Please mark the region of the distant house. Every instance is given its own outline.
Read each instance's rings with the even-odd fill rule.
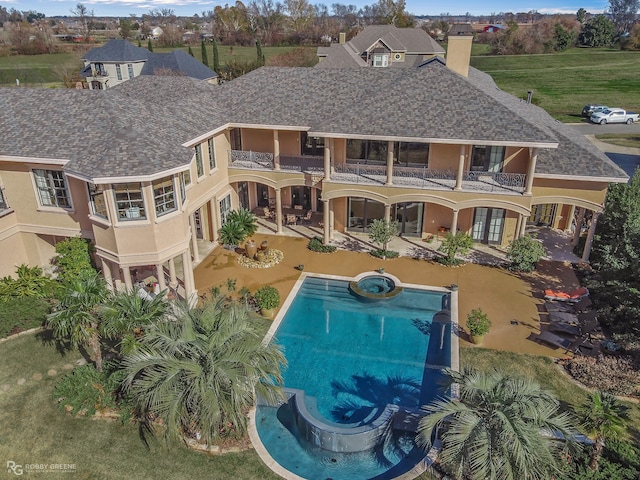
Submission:
[[[496,25],[488,25],[483,28],[484,33],[485,32],[494,33],[505,29],[505,26],[503,25],[498,24]]]
[[[392,25],[372,25],[367,27],[351,40],[345,43],[344,34],[340,34],[340,43],[331,45],[327,47],[319,47],[317,52],[320,62],[316,67],[322,68],[345,67],[414,67],[434,56],[444,55],[444,50],[425,30],[414,28],[398,28]]]
[[[178,50],[168,53],[153,53],[144,48],[138,47],[125,40],[114,38],[101,47],[90,49],[83,58],[84,67],[80,75],[85,78],[90,89],[105,89],[119,84],[140,75],[174,74],[204,80],[210,83],[217,83],[218,74],[182,50]]]

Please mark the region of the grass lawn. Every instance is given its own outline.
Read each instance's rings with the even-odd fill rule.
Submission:
[[[558,120],[565,122],[579,122],[582,108],[585,104],[600,103],[636,111],[640,108],[640,52],[621,51],[616,49],[598,48],[573,48],[563,52],[552,54],[505,56],[472,56],[471,65],[491,75],[500,88],[520,98],[526,98],[528,90],[533,90],[533,102],[543,108]]]
[[[627,147],[640,148],[640,134],[599,134],[594,137],[601,141],[612,144]]]
[[[76,465],[78,478],[126,479],[130,478],[149,479],[165,478],[178,479],[275,479],[279,478],[264,465],[253,450],[216,456],[206,456],[178,445],[167,448],[159,442],[152,441],[148,449],[142,444],[135,425],[123,425],[118,422],[77,418],[64,413],[58,408],[52,394],[54,385],[65,372],[65,365],[74,364],[81,356],[76,352],[62,354],[53,344],[44,342],[41,335],[31,334],[0,343],[0,423],[3,427],[4,441],[0,443],[0,458],[21,464],[32,463],[70,463]],[[483,369],[489,369],[498,364],[507,371],[533,376],[545,387],[555,391],[562,401],[574,405],[586,399],[586,392],[563,376],[549,358],[502,352],[479,348],[461,348],[461,362]],[[637,436],[640,419],[640,410],[637,405],[632,407],[634,429],[629,432]],[[265,321],[260,328],[265,331],[271,323]],[[418,478],[425,480],[432,478],[425,474]]]

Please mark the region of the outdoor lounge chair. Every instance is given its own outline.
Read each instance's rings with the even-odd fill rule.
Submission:
[[[553,300],[573,303],[577,303],[583,298],[588,296],[590,291],[585,287],[580,287],[572,291],[566,292],[548,289],[544,291],[545,296],[544,298],[548,300]]]
[[[556,321],[550,320],[549,324],[548,329],[551,332],[563,333],[568,335],[577,336],[581,335],[581,328],[577,325],[561,321]]]
[[[565,323],[570,325],[579,326],[580,322],[578,317],[576,314],[568,312],[549,312],[549,319],[550,323]]]
[[[554,312],[562,312],[577,313],[581,312],[585,310],[592,305],[591,301],[588,297],[584,297],[575,303],[569,303],[553,301],[545,301],[545,308],[548,313]]]
[[[563,348],[568,352],[573,342],[570,340],[554,334],[554,333],[547,331],[541,331],[539,335],[538,334],[538,339],[549,344],[562,348]]]

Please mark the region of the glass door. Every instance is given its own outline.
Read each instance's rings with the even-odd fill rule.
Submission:
[[[257,184],[257,196],[258,206],[263,207],[270,206],[269,199],[269,186],[262,184]]]
[[[241,208],[250,209],[248,186],[248,182],[238,182],[238,190],[239,202]]]
[[[417,237],[421,236],[424,205],[423,203],[415,202],[396,204],[396,210],[395,217],[400,225],[400,234],[409,237]]]
[[[480,207],[475,209],[472,233],[472,237],[474,241],[487,244],[500,244],[504,223],[505,209],[495,209]]]

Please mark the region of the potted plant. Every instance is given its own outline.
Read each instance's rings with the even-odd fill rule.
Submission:
[[[270,286],[264,286],[257,290],[254,296],[261,313],[265,317],[272,319],[275,315],[275,310],[278,308],[280,301],[279,291],[275,288]]]
[[[477,308],[472,310],[467,316],[466,326],[467,326],[471,339],[474,344],[480,344],[484,335],[489,332],[491,326],[491,322],[488,318],[487,314],[483,313],[481,308]]]

